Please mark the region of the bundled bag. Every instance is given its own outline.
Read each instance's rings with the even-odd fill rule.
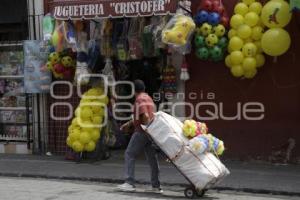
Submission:
[[[143,127],[145,130],[151,137],[155,143],[168,157],[176,166],[193,184],[197,190],[201,190],[209,188],[220,182],[222,180],[229,174],[228,170],[212,153],[206,152],[202,154],[195,154],[188,145],[190,141],[183,135],[182,130],[183,124],[177,119],[163,112],[157,112],[154,119],[147,127]]]
[[[167,44],[177,47],[185,46],[188,43],[190,43],[193,32],[194,33],[196,26],[192,18],[184,15],[182,14],[176,14],[167,24],[163,31],[162,32],[162,41]]]

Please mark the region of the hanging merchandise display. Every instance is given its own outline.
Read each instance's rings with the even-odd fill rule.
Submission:
[[[162,86],[164,93],[176,93],[177,91],[177,87],[176,72],[176,68],[172,65],[172,61],[171,56],[168,56],[167,61],[167,65],[164,69],[163,67],[162,76]]]
[[[43,19],[42,24],[43,22],[43,39],[46,41],[50,41],[52,37],[52,34],[54,30],[55,22],[54,18],[49,14],[48,14],[44,16]]]
[[[261,16],[263,24],[269,29],[263,34],[261,42],[261,46],[264,53],[271,56],[279,56],[285,53],[289,48],[291,44],[291,39],[289,33],[285,30],[283,28],[288,25],[291,19],[292,15],[290,11],[290,5],[284,0],[272,0],[265,4],[262,10],[262,16]]]
[[[216,62],[223,60],[226,49],[227,51],[228,40],[226,36],[226,28],[228,24],[229,19],[228,18],[227,13],[221,0],[220,1],[216,0],[214,1],[210,0],[202,1],[197,13],[194,19],[197,26],[196,34],[195,38],[194,43],[196,47],[196,55],[198,59],[205,60],[211,60]]]
[[[181,14],[175,14],[177,15],[173,16],[166,26],[162,32],[162,41],[167,44],[171,46],[178,47],[188,45],[186,44],[190,42],[195,29],[195,24],[192,18]]]
[[[142,39],[143,32],[145,24],[145,19],[143,18],[134,18],[130,20],[130,24],[128,32],[128,42],[129,50],[128,55],[131,60],[141,59],[143,58],[143,54]]]
[[[88,69],[88,63],[89,59],[88,54],[88,36],[84,29],[85,28],[83,22],[81,21],[75,21],[75,27],[77,35],[76,47],[77,55],[77,59],[75,76],[74,80],[75,84],[82,85],[88,84],[89,80],[89,75],[90,73]]]
[[[228,33],[229,41],[228,50],[230,54],[225,58],[225,63],[227,67],[229,67],[233,76],[238,78],[243,77],[249,79],[254,78],[257,73],[257,69],[263,66],[265,62],[265,58],[262,52],[261,46],[261,42],[262,36],[264,32],[264,26],[261,21],[260,17],[262,9],[261,3],[256,1],[243,0],[243,1],[238,3],[234,8],[234,14],[231,19],[230,22],[231,29]]]
[[[72,122],[68,129],[68,136],[66,141],[68,146],[76,152],[91,152],[95,150],[98,141],[100,137],[101,129],[106,116],[105,108],[108,103],[108,99],[106,95],[105,97],[102,88],[93,88],[84,93],[79,105],[75,111],[75,117]]]
[[[180,79],[184,81],[186,81],[190,79],[190,77],[188,71],[188,65],[185,57],[183,57],[183,61],[182,63],[181,70]]]

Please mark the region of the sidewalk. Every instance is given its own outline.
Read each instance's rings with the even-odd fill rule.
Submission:
[[[52,157],[33,155],[10,155],[0,154],[0,176],[25,177],[63,179],[89,181],[106,182],[121,183],[123,179],[123,156],[121,152],[112,152],[112,156],[109,160],[92,163],[77,163],[70,161],[66,161],[63,157],[51,156]],[[284,165],[274,165],[262,163],[248,163],[228,161],[225,164],[231,172],[231,175],[226,178],[220,185],[216,186],[216,189],[223,190],[232,190],[257,193],[268,193],[284,195],[295,195],[300,196],[300,166],[292,165],[282,166]],[[189,184],[176,169],[172,165],[162,161],[161,164],[161,180],[163,185],[178,185],[183,186]],[[148,175],[149,171],[147,163],[143,160],[138,160],[136,164],[136,174],[137,182],[142,183],[148,183],[150,175]]]

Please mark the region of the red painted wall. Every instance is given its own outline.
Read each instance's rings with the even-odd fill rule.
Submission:
[[[294,15],[293,19],[286,29],[289,31],[292,39],[292,45],[289,51],[284,55],[279,57],[275,64],[270,56],[264,67],[260,69],[256,77],[252,80],[239,80],[232,77],[228,68],[222,63],[215,64],[210,62],[204,62],[197,59],[193,52],[188,58],[190,66],[190,72],[191,78],[186,84],[186,97],[191,92],[197,92],[198,96],[198,100],[187,100],[194,104],[202,101],[207,101],[206,97],[208,92],[213,92],[216,97],[212,102],[223,102],[225,116],[231,116],[236,114],[237,110],[236,106],[239,101],[243,103],[251,101],[260,102],[264,104],[265,108],[265,118],[260,121],[249,121],[245,120],[237,121],[226,121],[222,120],[206,121],[212,133],[213,133],[224,140],[227,148],[226,156],[237,158],[245,158],[249,157],[256,158],[261,157],[265,159],[269,155],[273,146],[277,146],[286,142],[288,138],[293,137],[296,141],[296,147],[293,153],[293,157],[300,157],[300,135],[299,131],[300,121],[300,25],[300,18]],[[235,0],[227,0],[223,3],[231,16],[234,5],[239,1]],[[197,9],[197,3],[194,2],[193,8]],[[203,115],[205,111],[204,107],[200,112]],[[204,94],[204,99],[200,94]],[[211,107],[207,109],[213,110]]]

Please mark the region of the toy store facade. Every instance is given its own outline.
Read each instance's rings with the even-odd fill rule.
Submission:
[[[198,27],[201,36],[196,40],[190,53],[183,55],[177,52],[170,56],[168,51],[161,54],[166,59],[162,63],[173,63],[175,78],[172,74],[168,79],[174,78],[174,85],[172,80],[168,80],[167,89],[174,95],[165,95],[159,92],[160,85],[155,81],[165,74],[152,70],[160,63],[156,59],[148,59],[141,61],[130,61],[130,69],[126,68],[123,64],[116,64],[120,70],[119,76],[129,76],[129,80],[141,77],[148,85],[152,86],[149,92],[156,100],[167,99],[168,110],[175,110],[178,117],[184,116],[205,122],[208,126],[211,132],[220,137],[225,141],[228,156],[235,158],[269,159],[278,152],[285,152],[289,151],[293,153],[292,157],[296,158],[300,153],[299,145],[295,145],[295,141],[299,141],[298,126],[300,117],[299,94],[299,77],[300,69],[297,65],[299,58],[298,54],[300,50],[297,45],[299,32],[298,16],[294,14],[292,20],[285,28],[290,34],[292,42],[290,48],[283,55],[274,57],[263,57],[263,66],[256,75],[257,70],[244,74],[236,67],[230,72],[226,66],[224,57],[219,56],[224,53],[210,44],[214,43],[214,38],[204,40],[210,52],[206,54],[205,47],[197,49],[197,45],[202,46],[201,37],[205,36],[205,31]],[[162,17],[174,12],[179,7],[172,1],[131,1],[127,0],[119,1],[83,1],[44,0],[45,13],[51,12],[57,20],[88,20],[95,21],[106,18],[121,19],[112,25],[121,33],[125,30],[123,19],[128,18],[133,19],[139,16],[151,16],[155,14]],[[70,121],[55,121],[49,118],[49,148],[54,150],[53,152],[63,153],[65,150],[66,134]],[[229,0],[217,5],[221,13],[227,10],[222,22],[229,33],[228,18],[238,12],[234,9],[239,2],[236,0]],[[192,14],[196,17],[201,9],[209,11],[214,4],[207,1],[191,1]],[[118,38],[128,38],[129,42],[143,39],[146,45],[149,37],[142,37],[129,31],[129,35],[120,34]],[[151,49],[140,47],[140,50],[128,53],[134,58],[142,56],[138,54],[142,51],[144,55],[155,54]],[[213,29],[219,40],[218,45],[223,46],[222,29]],[[80,99],[75,95],[66,100],[76,107]],[[57,95],[68,95],[63,86],[58,86],[55,91]],[[125,58],[121,48],[116,51],[119,60]],[[110,49],[103,47],[99,48],[106,51],[104,57],[111,55]],[[57,101],[49,96],[48,101],[48,107]],[[96,26],[90,24],[89,30],[90,34],[94,31]],[[247,36],[246,28],[240,31],[242,37]],[[181,74],[187,67],[189,78]],[[248,59],[248,67],[250,70],[252,60]],[[62,109],[57,114],[65,114],[66,110]],[[261,61],[260,57],[256,57],[255,64]],[[100,64],[105,66],[105,60]],[[123,72],[132,70],[129,74]],[[207,59],[208,54],[213,57]],[[142,26],[137,26],[138,31]],[[119,42],[118,47],[123,45]],[[249,42],[255,44],[254,40]],[[168,69],[169,74],[172,69]]]

